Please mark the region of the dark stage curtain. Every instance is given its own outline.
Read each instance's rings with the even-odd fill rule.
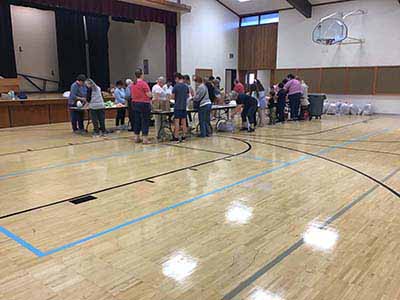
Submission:
[[[58,57],[59,65],[60,83],[59,87],[61,91],[69,90],[70,86],[75,80],[77,75],[81,74],[85,74],[87,69],[86,64],[85,37],[84,30],[83,15],[74,11],[62,10],[58,9],[55,13],[56,17],[56,22]]]
[[[120,1],[113,0],[112,10],[111,15],[114,17],[141,21],[162,23],[173,26],[177,26],[177,14],[174,12],[167,11],[159,9],[143,6],[124,2]]]
[[[86,21],[88,36],[89,45],[90,63],[90,70],[92,79],[96,82],[96,84],[102,88],[102,90],[107,90],[110,86],[109,56],[108,37],[108,32],[110,24],[108,16],[86,16]]]
[[[13,38],[11,17],[10,6],[8,2],[4,0],[0,0],[0,75],[7,78],[16,78],[17,76],[15,57],[14,48]]]
[[[165,25],[166,33],[166,74],[167,80],[172,81],[174,81],[174,74],[177,70],[177,43],[176,30],[176,26]]]
[[[10,0],[17,5],[22,5],[31,7],[42,8],[51,8],[55,9],[60,8],[77,11],[83,13],[97,14],[104,15],[109,15],[109,12],[112,11],[113,0]]]
[[[177,14],[174,12],[133,4],[116,0],[11,0],[19,5],[53,8],[61,8],[78,11],[84,13],[100,15],[106,15],[119,18],[142,21],[164,23],[164,24],[176,26],[177,24]]]

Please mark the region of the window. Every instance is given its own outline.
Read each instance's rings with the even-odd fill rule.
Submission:
[[[249,17],[245,17],[241,19],[241,25],[242,27],[249,26],[258,25],[259,23],[259,16],[251,16]]]
[[[264,24],[277,23],[279,22],[279,13],[270,13],[272,14],[268,14],[262,15],[260,17],[260,24]]]
[[[265,24],[278,23],[279,21],[279,13],[269,13],[267,14],[259,15],[243,17],[241,19],[241,27],[252,26],[261,25]]]

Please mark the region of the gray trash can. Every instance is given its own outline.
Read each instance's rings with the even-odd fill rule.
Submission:
[[[310,119],[311,121],[312,117],[316,117],[317,119],[321,119],[322,113],[323,115],[323,110],[324,102],[327,98],[328,97],[324,94],[309,94],[310,110]]]

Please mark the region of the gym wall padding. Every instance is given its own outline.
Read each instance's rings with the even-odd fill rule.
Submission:
[[[344,68],[328,68],[322,70],[321,83],[321,91],[322,93],[333,94],[345,94],[346,92],[346,69]]]
[[[375,69],[374,67],[368,67],[363,68],[348,68],[348,93],[351,94],[368,95],[373,94],[374,87]]]
[[[321,74],[320,69],[299,69],[297,73],[301,79],[302,79],[306,82],[309,87],[309,92],[315,93],[319,93],[320,92],[320,88]]]
[[[377,72],[376,93],[379,94],[400,94],[400,86],[399,82],[400,76],[400,67],[398,66],[396,67],[379,67]]]

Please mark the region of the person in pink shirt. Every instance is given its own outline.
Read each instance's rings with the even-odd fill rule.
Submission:
[[[294,75],[293,74],[289,74],[286,79],[290,80],[285,84],[284,88],[287,92],[289,100],[290,111],[291,115],[291,119],[296,121],[299,120],[299,115],[300,105],[302,94],[302,86],[300,81],[296,79]]]
[[[245,88],[243,84],[238,80],[236,78],[235,82],[234,91],[238,94],[244,94],[245,92]]]
[[[133,82],[130,86],[130,94],[132,101],[134,121],[133,127],[135,135],[135,142],[137,143],[141,142],[140,137],[140,133],[142,133],[143,139],[143,144],[149,144],[148,136],[149,130],[149,125],[151,110],[151,98],[152,94],[149,86],[145,80],[144,82],[144,75],[142,70],[138,69],[135,73],[135,78]]]

